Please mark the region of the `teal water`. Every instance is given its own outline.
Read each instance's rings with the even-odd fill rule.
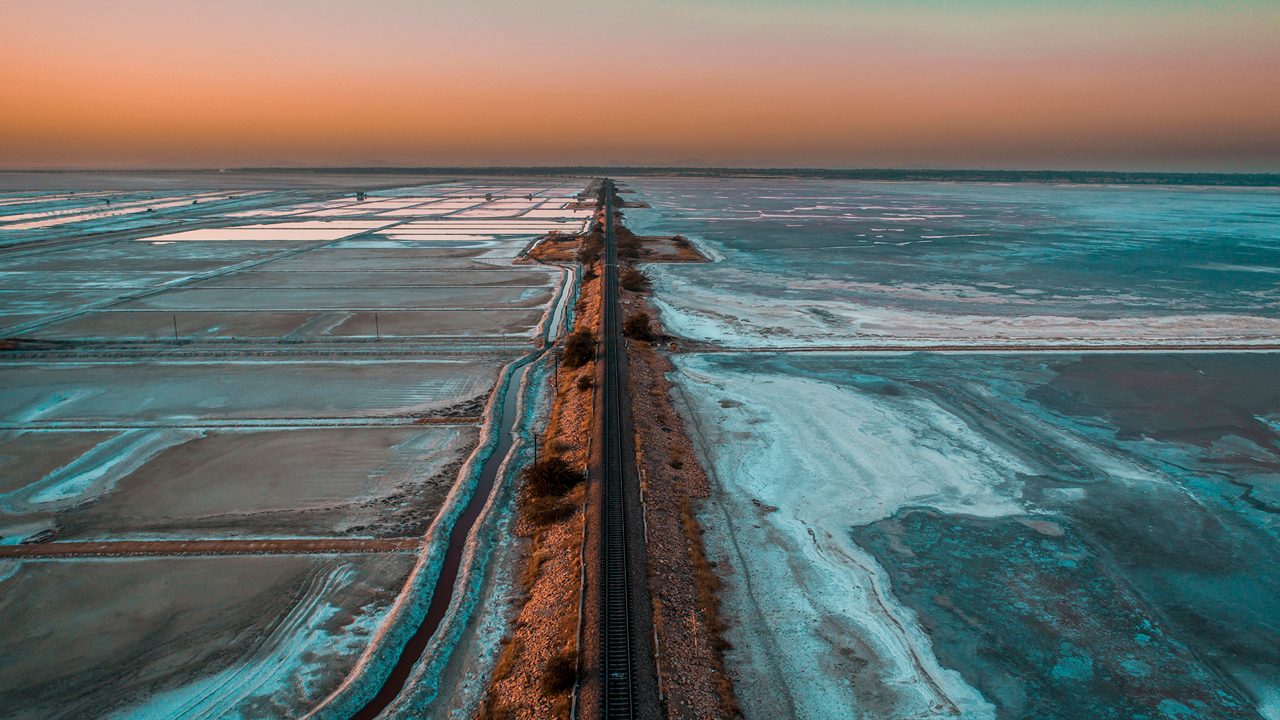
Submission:
[[[970,515],[937,509],[955,506],[945,483],[922,491],[889,517],[847,527],[853,542],[874,556],[891,577],[893,596],[916,613],[941,664],[958,672],[1007,718],[1274,718],[1280,691],[1280,353],[978,354],[727,353],[708,357],[717,378],[749,373],[753,383],[768,384],[776,377],[803,378],[871,399],[905,425],[965,429],[967,444],[993,460],[980,477],[1016,509]],[[852,446],[848,452],[866,467],[894,468],[892,460]],[[886,474],[866,490],[872,500],[899,483]],[[816,441],[802,451],[816,458],[830,451]],[[839,428],[814,427],[813,437],[840,436]],[[839,454],[827,464],[834,482],[841,478]],[[947,440],[921,436],[914,441],[929,445]]]
[[[897,354],[710,351],[678,364],[686,394],[731,394],[733,404],[691,403],[692,426],[715,460],[714,468],[748,478],[718,478],[721,487],[758,493],[777,513],[735,518],[739,526],[787,529],[792,520],[819,537],[831,523],[882,567],[894,599],[912,611],[940,664],[956,672],[1005,718],[1280,718],[1280,354],[1236,352]],[[1118,342],[1154,338],[1181,344],[1225,337],[1266,343],[1280,341],[1280,190],[1235,188],[645,177],[627,181],[653,209],[628,211],[628,223],[640,233],[688,235],[716,258],[709,265],[651,265],[657,303],[670,332],[728,347],[908,342],[923,339]],[[876,654],[819,634],[811,645],[778,645],[779,651],[884,662]],[[859,507],[789,500],[797,464],[835,498],[855,498]],[[749,562],[726,575],[728,587],[748,587]],[[790,563],[812,563],[807,542],[793,548]],[[747,632],[731,637],[747,658],[756,639]],[[798,460],[784,467],[750,466],[759,458]],[[798,587],[770,587],[782,597],[807,597]],[[770,438],[787,438],[786,452],[771,453]],[[876,697],[899,693],[890,683]]]
[[[1267,325],[1280,313],[1280,189],[1232,188],[955,183],[910,183],[759,179],[638,178],[627,181],[654,209],[629,211],[630,223],[641,232],[686,234],[724,257],[709,266],[662,267],[655,271],[673,290],[670,315],[683,316],[676,329],[712,323],[708,338],[723,339],[761,327],[796,325],[838,316],[812,333],[836,336],[852,331],[839,325],[881,319],[908,336],[937,317],[1067,318],[1087,339],[1090,321],[1196,315],[1223,316],[1238,330]],[[714,295],[726,299],[717,316],[705,310]]]

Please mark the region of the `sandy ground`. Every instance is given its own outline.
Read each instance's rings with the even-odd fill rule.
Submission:
[[[671,404],[670,362],[646,342],[628,341],[631,398],[636,436],[637,462],[641,469],[645,503],[646,547],[650,590],[660,653],[659,668],[668,718],[705,718],[734,717],[738,709],[730,677],[726,673],[722,655],[724,639],[717,594],[719,581],[706,559],[701,527],[694,517],[711,489],[681,419]]]

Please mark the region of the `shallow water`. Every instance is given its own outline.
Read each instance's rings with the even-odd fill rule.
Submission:
[[[712,544],[744,546],[765,537],[786,550],[784,569],[773,577],[767,553],[755,546],[734,566],[759,587],[768,577],[770,592],[744,603],[730,575],[730,612],[774,617],[762,632],[745,621],[731,638],[743,663],[761,642],[816,659],[855,654],[888,685],[906,650],[877,642],[874,633],[905,626],[901,648],[933,656],[995,707],[996,717],[1233,718],[1274,717],[1280,663],[1280,475],[1280,354],[1141,354],[1126,355],[734,354],[685,356],[678,377],[710,466],[727,497],[721,504],[734,527],[712,529]],[[902,697],[880,713],[857,692],[847,701],[870,717],[897,717],[910,691],[927,698],[928,672],[881,692]],[[890,589],[884,618],[830,595],[841,587],[854,598],[883,578]],[[821,629],[833,623],[853,623],[856,643]],[[817,687],[791,687],[792,694],[813,697]],[[839,673],[820,682],[847,682]],[[818,715],[840,716],[826,705]]]
[[[1280,191],[1264,189],[642,178],[629,183],[654,209],[627,211],[638,233],[687,235],[717,260],[707,265],[652,265],[656,302],[669,332],[727,350],[675,356],[676,394],[716,490],[702,514],[710,550],[728,569],[722,601],[731,620],[729,660],[747,717],[904,718],[1280,718],[1280,402],[1280,353],[799,353],[787,348],[964,343],[1020,345],[1274,342],[1280,337]]]
[[[627,181],[654,209],[628,211],[630,224],[639,232],[686,234],[724,258],[710,266],[663,266],[653,268],[663,288],[664,317],[676,331],[694,338],[741,344],[835,343],[861,338],[969,337],[986,339],[1112,336],[1153,331],[1151,319],[1211,317],[1200,336],[1273,335],[1280,302],[1280,189],[957,183],[884,183],[825,180],[638,178]],[[1176,331],[1156,324],[1161,337]]]

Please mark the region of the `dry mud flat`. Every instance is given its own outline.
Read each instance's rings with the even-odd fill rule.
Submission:
[[[477,440],[476,426],[439,426],[435,427],[333,428],[268,430],[144,429],[122,433],[38,431],[0,440],[0,457],[11,459],[0,465],[0,507],[6,515],[0,525],[0,537],[28,534],[37,529],[58,540],[259,538],[348,536],[353,537],[421,537],[454,483],[458,466]],[[39,458],[39,464],[24,464],[25,457]]]
[[[479,434],[474,418],[496,379],[501,358],[482,360],[323,363],[263,362],[161,363],[14,363],[0,370],[0,380],[7,389],[0,400],[0,477],[0,537],[4,542],[130,538],[196,539],[318,536],[399,537],[418,535],[430,524]],[[462,417],[422,418],[446,412]],[[423,425],[424,421],[459,423],[455,425]]]
[[[734,570],[725,580],[738,690],[750,717],[967,717],[1249,719],[1276,717],[1280,695],[1280,577],[1275,568],[1280,490],[1280,356],[1272,354],[1172,354],[1064,355],[694,355],[677,357],[679,394],[717,488],[706,517],[712,547]]]
[[[492,309],[429,310],[383,310],[375,312],[366,310],[288,311],[119,311],[99,312],[73,318],[37,331],[31,336],[43,339],[166,340],[176,332],[183,339],[197,338],[318,340],[352,338],[501,338],[507,336],[531,335],[544,314],[542,309]]]
[[[315,418],[332,417],[358,418],[403,417],[436,412],[485,397],[496,381],[502,360],[491,357],[440,358],[424,360],[274,361],[119,363],[14,363],[0,369],[0,378],[6,390],[0,398],[0,416],[6,424],[65,422],[141,422],[196,425],[203,419]]]
[[[6,718],[44,720],[96,717],[298,717],[338,684],[354,662],[415,560],[411,554],[391,555],[33,561],[0,563],[0,673],[0,705]]]
[[[378,287],[411,288],[495,286],[539,287],[547,285],[553,272],[542,268],[517,270],[487,269],[476,267],[469,270],[424,270],[420,271],[387,269],[375,271],[292,271],[284,273],[265,270],[243,272],[204,281],[199,284],[200,288],[228,287],[243,288],[261,287],[274,288],[295,288]]]
[[[126,310],[249,310],[258,308],[273,310],[462,308],[524,308],[544,306],[552,297],[553,289],[549,287],[528,288],[510,287],[483,288],[465,287],[443,288],[342,288],[320,289],[299,288],[277,289],[255,289],[197,288],[176,290],[130,302],[119,307]]]
[[[190,274],[271,256],[291,248],[268,242],[180,243],[159,245],[148,242],[125,242],[63,248],[44,252],[4,257],[2,267],[5,272],[73,273],[85,282],[119,273],[181,273]],[[62,276],[65,282],[70,276]]]
[[[221,243],[220,253],[206,246],[212,243],[191,243],[164,245],[124,241],[116,243],[65,248],[36,253],[7,255],[0,259],[0,286],[7,289],[0,292],[0,329],[11,329],[32,321],[47,319],[56,314],[102,306],[129,295],[179,282],[239,265],[267,260],[282,249],[269,243]]]

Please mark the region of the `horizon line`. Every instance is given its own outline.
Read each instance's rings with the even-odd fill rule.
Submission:
[[[855,166],[846,167],[775,165],[700,165],[624,164],[513,164],[393,165],[371,164],[227,166],[202,165],[182,166],[124,166],[0,167],[0,172],[31,173],[112,172],[275,172],[288,171],[319,172],[347,171],[404,173],[413,172],[516,170],[522,171],[539,170],[573,171],[588,170],[638,170],[668,172],[757,172],[778,173],[782,172],[879,173],[996,173],[1019,174],[1098,174],[1121,175],[1210,175],[1255,177],[1262,176],[1280,176],[1280,169],[1260,171],[1202,170],[1113,169],[1103,168],[1075,169],[1046,167],[1028,168],[993,167],[923,167]]]

